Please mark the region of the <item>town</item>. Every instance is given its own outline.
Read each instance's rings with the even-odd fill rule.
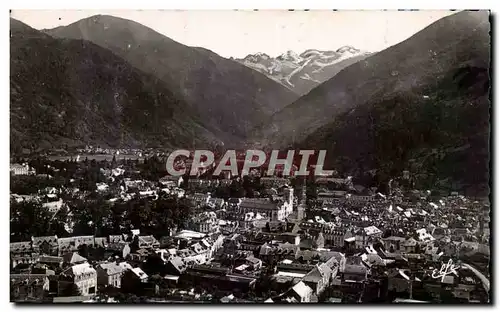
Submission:
[[[268,175],[267,162],[242,176],[232,175],[230,170],[215,172],[214,166],[197,169],[195,176],[189,174],[194,160],[188,157],[180,165],[187,173],[181,176],[168,175],[165,156],[137,156],[97,160],[91,157],[74,157],[64,160],[51,160],[44,157],[11,159],[10,248],[10,274],[11,302],[119,302],[304,303],[311,302],[334,303],[390,303],[394,302],[485,303],[490,301],[490,200],[450,191],[416,188],[412,172],[404,171],[385,182],[376,178],[361,180],[332,171],[318,176],[313,169],[308,176],[288,176],[283,174],[284,166],[277,166],[272,175]]]

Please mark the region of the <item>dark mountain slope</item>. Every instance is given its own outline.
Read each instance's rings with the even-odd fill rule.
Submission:
[[[21,147],[38,148],[48,148],[70,144],[100,144],[114,146],[192,146],[194,141],[206,145],[215,140],[212,134],[202,127],[181,98],[176,97],[154,76],[143,73],[109,51],[87,41],[64,39],[56,39],[37,31],[18,21],[11,19],[11,37],[10,41],[11,63],[10,81],[11,93],[11,142],[14,149]]]
[[[125,59],[134,66],[159,78],[173,90],[186,98],[189,104],[198,111],[209,128],[220,133],[228,134],[228,137],[244,137],[249,130],[266,117],[282,108],[298,97],[281,85],[262,74],[234,61],[225,59],[206,49],[188,47],[178,43],[136,22],[115,17],[98,15],[77,22],[67,26],[45,31],[51,35],[57,37],[88,40],[112,51]]]
[[[343,173],[359,176],[372,169],[378,169],[382,175],[388,177],[401,174],[402,170],[408,170],[416,176],[422,187],[430,187],[438,184],[455,189],[471,188],[486,195],[489,178],[489,118],[488,79],[487,67],[475,68],[467,67],[451,72],[436,85],[413,90],[409,92],[394,94],[390,97],[380,101],[374,100],[336,118],[334,122],[317,130],[299,145],[303,148],[320,149],[328,149],[328,165],[333,166]],[[467,71],[465,78],[455,75],[463,70]],[[465,82],[469,79],[475,80],[471,82]]]
[[[435,59],[437,65],[414,69],[414,74],[408,74],[393,82],[391,91],[368,99],[355,107],[332,118],[330,122],[311,134],[298,145],[303,148],[328,149],[329,165],[334,166],[343,172],[359,176],[372,169],[378,169],[380,176],[390,177],[399,174],[404,170],[410,170],[420,187],[440,186],[446,189],[466,191],[470,195],[488,195],[490,147],[489,149],[490,120],[489,81],[490,46],[488,13],[482,12],[461,12],[436,23],[446,28],[439,31],[439,35],[434,36],[432,32],[426,37],[424,32],[436,29],[434,24],[414,38],[430,38],[443,44],[442,52]],[[421,81],[417,74],[430,69],[435,70],[435,75],[426,77],[425,83],[412,83],[412,81]],[[461,40],[446,41],[457,37]],[[402,65],[396,65],[399,70]]]
[[[449,73],[467,65],[474,66],[474,62],[479,62],[479,67],[489,67],[489,30],[488,11],[480,12],[461,12],[437,21],[405,41],[367,58],[344,69],[331,79],[314,89],[309,93],[277,113],[255,130],[253,141],[257,141],[274,146],[286,146],[295,142],[301,142],[319,128],[333,122],[335,118],[359,106],[392,98],[396,94],[400,94],[428,86],[436,85]]]

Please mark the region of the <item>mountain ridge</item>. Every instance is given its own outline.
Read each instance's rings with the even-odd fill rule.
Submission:
[[[309,112],[317,113],[316,118],[324,121],[311,126],[302,120],[305,126],[291,129],[287,142],[296,148],[307,149],[327,149],[326,165],[346,174],[361,178],[374,169],[377,173],[379,181],[387,181],[407,170],[414,176],[417,188],[441,188],[450,191],[460,191],[472,196],[485,196],[489,195],[490,157],[489,137],[490,133],[490,42],[488,13],[484,11],[474,12],[464,11],[440,20],[395,47],[387,49],[348,68],[310,93],[306,97],[314,96],[312,101],[300,102],[309,110],[292,111],[293,115],[288,115],[289,120],[297,120]],[[344,103],[331,101],[344,97]],[[279,132],[280,140],[284,141],[283,132]],[[326,108],[327,103],[336,104],[330,108]],[[362,77],[362,83],[357,82]]]
[[[111,52],[87,41],[67,39],[57,39],[36,30],[15,19],[11,19],[11,30],[10,49],[11,55],[10,94],[11,144],[14,150],[25,148],[33,150],[46,149],[68,145],[82,145],[90,143],[114,146],[191,146],[195,142],[209,146],[218,142],[217,138],[200,124],[198,116],[185,108],[184,100],[177,97],[154,77],[142,72]]]
[[[478,25],[477,21],[482,12],[461,12],[439,20],[402,42],[343,69],[336,75],[272,116],[254,129],[253,137],[250,141],[262,144],[285,147],[293,143],[293,138],[297,142],[304,140],[307,136],[328,123],[336,116],[350,110],[374,97],[383,98],[395,91],[409,90],[416,86],[432,83],[443,74],[446,66],[467,62],[476,55],[484,54],[484,50],[479,51],[463,41],[476,35],[482,36],[483,39],[490,35],[483,31],[480,35],[474,31],[470,32],[469,27]],[[451,41],[462,48],[471,50],[459,55],[455,55],[451,52],[454,47],[449,47]]]
[[[210,50],[185,46],[163,35],[152,29],[133,21],[106,15],[96,15],[65,26],[44,31],[48,34],[60,38],[82,39],[90,41],[122,57],[135,67],[160,79],[172,90],[185,98],[187,103],[202,117],[206,127],[216,134],[237,140],[246,137],[248,131],[263,119],[287,105],[297,98],[295,94],[269,78],[238,63],[221,57]]]

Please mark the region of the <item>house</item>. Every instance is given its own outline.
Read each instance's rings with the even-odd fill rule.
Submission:
[[[97,191],[102,192],[104,192],[108,190],[109,189],[109,185],[105,183],[96,183],[96,187]]]
[[[10,277],[11,297],[11,301],[18,302],[40,301],[43,299],[45,292],[49,292],[49,280],[47,274],[11,274]]]
[[[10,257],[13,268],[22,263],[34,263],[37,261],[38,255],[37,253],[34,253],[30,241],[24,242],[18,242],[10,243]]]
[[[226,203],[224,199],[220,198],[209,198],[208,205],[210,207],[213,209],[221,209],[225,207],[226,205]]]
[[[324,238],[326,244],[331,245],[335,247],[342,247],[344,246],[344,242],[345,230],[341,229],[325,229],[323,233]]]
[[[276,240],[279,240],[285,242],[283,243],[288,243],[296,245],[299,245],[301,240],[300,235],[301,234],[296,233],[292,233],[286,232],[284,233],[280,233],[276,235]]]
[[[200,206],[202,207],[208,205],[209,201],[211,198],[211,197],[210,193],[205,194],[201,193],[194,193],[196,194],[189,195],[188,198],[192,203],[195,206]],[[192,183],[191,179],[188,183]]]
[[[365,227],[364,229],[366,236],[373,237],[375,237],[380,238],[382,234],[382,231],[376,227],[374,226],[367,226],[369,227]]]
[[[38,200],[38,196],[36,195],[27,195],[11,194],[11,199],[15,200],[17,203],[24,202],[32,202]]]
[[[176,288],[177,288],[179,277],[179,276],[167,274],[164,276],[164,280],[167,287]]]
[[[84,245],[91,246],[93,247],[95,243],[95,239],[93,235],[89,236],[77,236],[64,238],[60,238],[57,240],[59,249],[59,254],[63,254],[70,251],[74,251],[78,249],[79,246]]]
[[[41,254],[47,254],[51,255],[55,253],[57,253],[58,247],[58,240],[57,236],[53,235],[55,236],[32,237],[32,246],[34,251]]]
[[[39,258],[39,254],[35,253],[26,253],[24,254],[11,254],[10,260],[11,262],[12,268],[16,268],[18,265],[23,264],[27,264],[25,265],[37,263]]]
[[[331,251],[327,251],[325,252],[320,252],[320,261],[322,256],[326,257],[325,258],[324,262],[328,265],[329,265],[331,269],[335,271],[335,267],[338,267],[334,275],[335,275],[339,272],[341,272],[344,270],[346,262],[346,258],[344,254],[339,252]]]
[[[185,262],[188,262],[193,261],[199,264],[202,264],[209,260],[209,254],[208,249],[204,249],[201,245],[202,244],[194,244],[191,248],[187,248],[181,249],[177,251],[177,256],[181,257]]]
[[[408,293],[411,291],[412,283],[409,270],[395,269],[388,272],[388,290],[397,293],[407,292]]]
[[[195,265],[189,269],[180,277],[179,282],[183,287],[192,287],[195,285],[217,285],[218,288],[222,290],[230,290],[239,289],[242,291],[247,291],[254,287],[256,281],[255,277],[235,273],[231,273],[231,268],[214,264],[208,265]]]
[[[181,257],[175,256],[168,260],[167,265],[166,263],[168,273],[172,275],[178,276],[182,274],[187,268],[187,265]]]
[[[317,266],[312,270],[304,276],[303,281],[306,285],[310,287],[317,296],[321,295],[325,289],[329,286],[332,276],[333,271],[329,266],[323,263]]]
[[[55,213],[61,209],[64,205],[64,201],[60,198],[57,200],[55,200],[44,202],[42,205],[43,208],[48,210],[50,214],[51,213]]]
[[[343,272],[341,272],[343,282],[355,282],[357,283],[366,281],[368,272],[366,267],[360,264],[346,264],[344,267]]]
[[[169,175],[162,177],[159,181],[162,185],[172,187],[176,187],[174,186],[180,187],[183,181],[183,179],[182,177],[174,176],[167,176]]]
[[[256,258],[255,257],[250,255],[245,259],[245,263],[246,265],[254,270],[260,270],[262,266],[262,262],[260,259]]]
[[[62,257],[50,256],[40,256],[38,262],[38,263],[46,265],[48,268],[53,269],[61,268],[63,264],[64,260]]]
[[[161,259],[166,263],[173,257],[176,255],[176,251],[178,251],[174,248],[169,248],[171,249],[164,249],[156,250],[155,253],[159,255],[160,255]]]
[[[363,263],[363,264],[369,268],[384,267],[388,264],[394,262],[394,260],[387,259],[383,259],[377,254],[364,254],[360,256]]]
[[[137,267],[124,271],[121,280],[121,289],[123,289],[123,292],[129,292],[134,293],[143,291],[147,287],[148,281],[148,275],[143,271]]]
[[[332,204],[336,202],[340,199],[345,197],[347,193],[346,191],[342,191],[336,190],[337,191],[319,192],[317,196],[317,200],[323,205],[328,205]]]
[[[452,292],[453,294],[456,298],[466,300],[464,301],[469,302],[472,298],[475,291],[476,285],[471,285],[459,284],[455,287],[454,287]]]
[[[303,282],[300,282],[293,286],[291,290],[290,295],[298,301],[298,302],[303,303],[311,302],[311,298],[313,293],[313,289],[312,289]]]
[[[82,263],[71,266],[60,274],[59,285],[59,291],[61,296],[61,292],[69,287],[74,283],[82,296],[92,295],[96,293],[97,287],[97,272],[90,264],[86,263]]]
[[[33,169],[30,168],[28,164],[19,164],[15,163],[10,165],[10,170],[11,174],[16,175],[26,175],[33,174],[35,173]]]
[[[121,266],[115,262],[108,262],[106,263],[102,263],[96,266],[97,278],[97,282],[99,286],[111,286],[117,288],[121,288],[121,279],[123,274],[126,269]]]
[[[299,248],[302,250],[311,250],[324,247],[324,238],[321,232],[317,237],[311,237],[305,238],[300,241]]]
[[[393,253],[394,252],[400,252],[404,251],[403,245],[404,245],[405,238],[396,236],[390,236],[382,239],[383,244],[385,249],[386,250]]]
[[[266,188],[277,188],[285,185],[289,185],[290,184],[290,180],[286,178],[282,178],[274,176],[270,177],[262,177],[260,180],[260,184],[264,186]]]
[[[83,263],[88,262],[87,259],[81,256],[76,252],[71,252],[73,253],[67,253],[62,256],[63,262],[64,264],[69,265],[74,265]]]
[[[354,232],[355,242],[354,242],[356,250],[364,249],[368,242],[368,236],[367,236],[365,231],[361,229],[359,229]]]
[[[130,270],[136,277],[141,283],[147,283],[148,281],[148,276],[141,268],[137,267]]]
[[[218,227],[218,221],[214,212],[209,213],[211,214],[203,214],[197,217],[193,218],[189,224],[189,228],[197,232],[204,233],[211,233],[217,231]]]
[[[275,201],[267,198],[244,198],[241,202],[239,206],[240,213],[244,215],[248,213],[261,214],[259,215],[265,216],[271,221],[284,221],[288,215],[292,212],[289,205],[279,200]]]
[[[193,231],[187,230],[181,230],[183,231],[179,231],[174,237],[178,239],[184,239],[188,240],[199,239],[203,238],[207,236],[207,234]]]
[[[414,253],[416,252],[416,248],[418,244],[418,243],[413,237],[409,237],[411,238],[406,239],[404,243],[403,242],[404,251],[407,253]]]
[[[154,236],[150,235],[148,236],[138,236],[138,242],[139,248],[144,249],[153,249],[158,248],[160,247],[160,243],[158,241]]]
[[[310,264],[306,264],[296,263],[290,260],[286,259],[277,264],[276,268],[278,272],[277,274],[280,275],[284,276],[303,277],[309,273],[309,272],[315,268],[315,266]]]
[[[127,262],[124,261],[117,264],[125,271],[128,270],[131,270],[133,267]]]
[[[150,253],[147,249],[139,249],[132,253],[128,253],[128,257],[126,257],[128,260],[133,261],[141,262],[146,261]],[[129,245],[125,246],[128,247],[128,246]]]
[[[375,200],[377,198],[373,195],[350,195],[350,194],[346,197],[350,200],[349,201],[353,202],[357,204],[361,204],[371,202]]]
[[[319,185],[325,185],[330,184],[336,188],[341,189],[339,188],[344,188],[349,186],[352,185],[352,177],[343,178],[325,177],[319,177],[315,179],[315,183]]]
[[[10,243],[10,250],[11,254],[20,254],[31,253],[32,251],[32,242],[30,241],[27,241],[23,242],[18,242]]]
[[[106,237],[95,237],[95,247],[105,248],[106,249],[108,248],[108,244],[107,239]]]
[[[122,251],[126,243],[124,239],[123,235],[109,235],[108,242],[108,248],[111,250]]]

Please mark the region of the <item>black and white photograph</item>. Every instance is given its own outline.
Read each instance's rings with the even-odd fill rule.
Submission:
[[[141,10],[11,9],[9,15],[9,91],[10,224],[10,302],[45,304],[85,303],[242,304],[491,304],[492,181],[492,12],[488,10],[262,10]]]

